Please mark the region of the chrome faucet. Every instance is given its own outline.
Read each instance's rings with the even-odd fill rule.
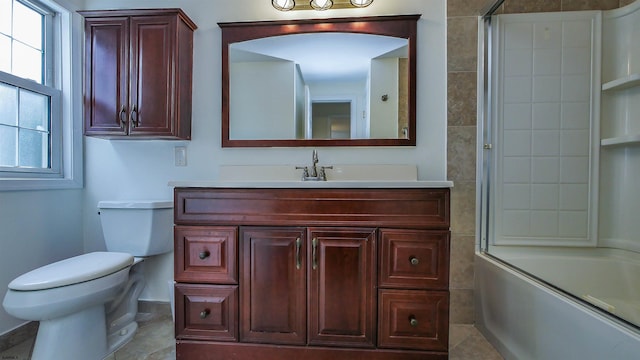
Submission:
[[[326,181],[326,174],[325,170],[334,168],[331,166],[319,166],[319,170],[317,165],[319,161],[318,158],[318,152],[314,149],[312,153],[312,167],[302,166],[296,166],[296,169],[300,169],[304,171],[301,179],[303,181]]]

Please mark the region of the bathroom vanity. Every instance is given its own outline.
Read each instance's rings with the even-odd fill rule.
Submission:
[[[407,359],[444,359],[448,358],[450,199],[449,186],[426,187],[415,181],[409,186],[355,186],[342,182],[288,187],[284,185],[256,187],[214,185],[205,183],[175,183],[175,254],[176,346],[178,359],[207,359],[213,354],[220,359]]]

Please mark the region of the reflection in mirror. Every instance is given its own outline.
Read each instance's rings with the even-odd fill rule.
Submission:
[[[404,135],[399,130],[407,126],[407,108],[399,106],[401,101],[406,101],[408,44],[407,39],[367,34],[333,33],[316,34],[297,34],[258,39],[231,44],[229,50],[230,92],[230,139],[340,139],[397,138]],[[246,106],[246,98],[255,99],[252,105],[258,105],[262,99],[266,102],[257,106]],[[255,119],[261,119],[262,126],[255,126]],[[278,94],[275,102],[273,96],[265,96],[271,93]],[[314,131],[322,129],[321,122],[325,123],[325,131]]]
[[[351,18],[219,24],[223,31],[223,146],[282,146],[415,145],[415,37],[418,15],[363,18]]]
[[[351,102],[313,102],[312,107],[310,133],[307,133],[307,138],[322,139],[347,139],[352,137],[351,126],[352,119],[351,106]]]

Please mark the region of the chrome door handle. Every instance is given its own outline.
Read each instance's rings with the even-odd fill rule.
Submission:
[[[119,118],[120,126],[121,128],[125,128],[126,124],[126,107],[124,106],[122,106],[121,110],[119,113]]]
[[[301,249],[302,241],[300,237],[299,236],[296,240],[296,269],[301,269],[301,264],[302,266],[301,259]]]
[[[131,124],[131,128],[135,128],[139,126],[138,113],[136,106],[134,106],[131,112],[130,116]]]
[[[317,253],[318,238],[313,238],[312,243],[312,269],[315,270],[318,268]]]

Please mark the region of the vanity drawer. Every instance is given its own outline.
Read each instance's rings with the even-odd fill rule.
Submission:
[[[174,188],[174,211],[175,223],[181,225],[208,225],[291,226],[318,226],[385,227],[448,230],[450,226],[449,189],[406,188],[400,189],[328,188],[268,188]]]
[[[236,227],[206,227],[176,226],[174,232],[175,280],[179,282],[188,282],[234,284],[238,284],[237,255],[237,235],[238,231]]]
[[[448,347],[449,303],[449,296],[447,291],[401,290],[379,290],[379,328],[378,347],[383,348],[397,348],[419,350],[447,351]]]
[[[237,325],[238,309],[238,286],[199,285],[193,284],[178,284],[175,287],[176,339],[195,339],[225,341],[238,341]]]
[[[380,229],[380,236],[381,255],[380,260],[379,283],[380,287],[396,287],[412,289],[426,288],[435,289],[447,289],[449,278],[449,240],[450,236],[448,231],[409,230],[393,229]]]

